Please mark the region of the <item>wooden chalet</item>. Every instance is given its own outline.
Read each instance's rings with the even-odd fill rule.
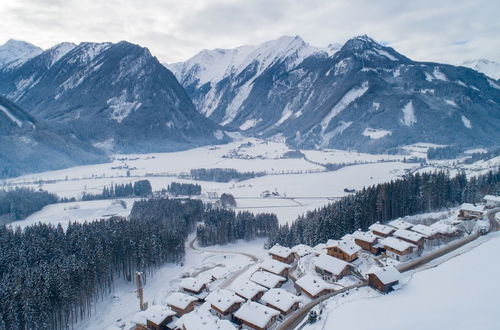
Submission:
[[[292,251],[295,255],[295,259],[297,260],[309,254],[311,254],[315,252],[315,249],[307,245],[303,244],[299,244],[293,247],[292,246]]]
[[[179,286],[181,290],[187,293],[195,295],[200,295],[205,292],[207,291],[207,285],[206,281],[205,281],[191,277],[187,277],[182,280]]]
[[[326,248],[327,250],[327,254],[333,257],[343,260],[347,262],[351,262],[358,257],[358,252],[361,251],[361,247],[354,243],[354,240],[348,239],[350,240],[328,240]]]
[[[299,303],[301,300],[299,297],[285,290],[280,288],[271,289],[264,294],[261,300],[263,302],[268,306],[277,310],[284,316],[291,314],[293,312],[299,308]]]
[[[167,305],[174,311],[176,312],[179,317],[194,310],[195,305],[198,300],[198,298],[194,296],[179,292],[175,292],[170,295],[166,300]]]
[[[439,222],[433,223],[430,227],[437,231],[437,238],[444,239],[451,239],[456,236],[457,236],[458,232],[458,229],[454,226],[452,225]]]
[[[147,310],[139,312],[135,318],[142,319],[144,320],[137,323],[135,329],[138,330],[165,330],[172,329],[175,327],[171,324],[173,319],[176,314],[176,312],[166,306],[156,305],[151,305]]]
[[[369,232],[356,231],[352,236],[353,236],[354,240],[354,242],[364,250],[373,254],[376,255],[380,254],[383,250],[383,248],[378,242],[379,237]]]
[[[260,264],[259,269],[287,278],[288,276],[289,268],[291,267],[289,264],[281,262],[275,259],[266,259]]]
[[[245,299],[245,300],[249,300],[258,301],[262,296],[268,289],[265,287],[251,281],[246,281],[244,282],[240,282],[234,283],[231,289],[239,296]]]
[[[251,281],[255,283],[265,287],[269,289],[274,288],[281,287],[283,283],[287,281],[287,279],[281,276],[276,275],[266,271],[256,271],[250,278]]]
[[[368,282],[370,286],[380,291],[380,292],[387,293],[393,290],[393,287],[398,284],[401,275],[399,271],[393,266],[388,266],[383,268],[376,267],[376,270],[371,270],[367,273],[368,277]]]
[[[408,222],[401,219],[398,219],[391,221],[387,224],[397,229],[403,229],[407,230],[411,228],[413,225],[413,224]]]
[[[417,249],[423,249],[425,236],[416,232],[409,230],[401,229],[399,229],[395,232],[394,232],[393,236],[397,238],[415,245],[419,248]]]
[[[245,300],[232,291],[225,289],[220,289],[211,293],[207,296],[206,301],[210,303],[211,306],[210,311],[215,315],[222,319],[226,319],[228,320],[232,319],[232,314],[241,307],[240,306]]]
[[[432,240],[438,238],[439,234],[437,230],[435,228],[421,224],[416,224],[418,225],[413,226],[411,230],[411,231],[415,232],[424,236],[426,240]]]
[[[417,246],[413,244],[403,240],[392,237],[387,237],[380,242],[384,247],[386,251],[386,255],[396,260],[401,261],[406,261],[410,259],[415,256],[418,248]]]
[[[280,312],[272,308],[263,305],[253,301],[248,301],[247,303],[243,304],[239,310],[235,312],[234,316],[243,326],[247,328],[259,330],[263,330],[268,329],[274,325],[278,318],[280,314]]]
[[[271,258],[284,263],[291,264],[295,261],[295,256],[292,250],[286,247],[284,247],[278,244],[276,244],[269,250],[269,254]]]
[[[236,330],[235,325],[228,320],[223,319],[219,319],[218,317],[211,314],[207,311],[198,309],[198,310],[189,313],[184,315],[175,322],[176,329],[189,330],[213,329],[222,330]]]
[[[500,196],[491,195],[487,195],[482,199],[486,202],[485,207],[490,209],[493,208],[500,207]]]
[[[482,217],[484,212],[484,206],[467,203],[463,203],[460,207],[459,213],[458,215],[458,219],[463,220],[473,220],[478,219]]]
[[[392,227],[381,224],[379,222],[376,223],[371,225],[369,228],[372,232],[374,234],[380,237],[389,237],[396,229]]]
[[[320,277],[315,275],[305,275],[296,281],[295,284],[296,289],[301,293],[306,295],[312,299],[315,299],[319,297],[330,293],[334,291],[334,287],[332,284],[328,283]]]
[[[327,255],[323,254],[318,256],[314,258],[313,262],[317,273],[322,276],[323,279],[328,282],[332,282],[336,281],[349,274],[350,270],[350,264],[344,261],[334,257]]]

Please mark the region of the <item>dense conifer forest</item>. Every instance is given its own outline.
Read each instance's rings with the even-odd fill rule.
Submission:
[[[0,190],[0,224],[2,217],[5,222],[23,219],[31,214],[40,210],[47,205],[57,203],[59,198],[57,196],[46,191],[35,191],[34,189],[22,188],[18,188],[8,191]]]
[[[370,225],[378,221],[383,222],[400,217],[433,211],[448,207],[455,206],[463,202],[480,202],[484,194],[500,194],[500,170],[477,177],[471,177],[468,181],[465,174],[461,173],[452,178],[445,172],[428,173],[409,175],[401,179],[363,189],[357,193],[343,198],[319,209],[311,211],[300,217],[291,226],[285,225],[274,231],[270,239],[270,244],[279,243],[285,246],[291,246],[301,243],[313,245],[332,239],[337,239],[358,229],[366,230]]]
[[[228,182],[232,180],[241,181],[265,175],[265,173],[261,172],[239,172],[235,169],[231,168],[211,168],[207,169],[203,168],[197,169],[191,169],[190,173],[193,180],[207,181],[222,182]]]
[[[117,184],[104,187],[101,194],[94,194],[84,193],[82,197],[82,201],[97,200],[125,197],[146,197],[152,195],[152,187],[149,180],[140,180],[133,183],[123,184]]]
[[[173,182],[168,186],[166,191],[174,195],[179,196],[191,196],[200,195],[201,193],[201,186],[197,184],[183,183]]]

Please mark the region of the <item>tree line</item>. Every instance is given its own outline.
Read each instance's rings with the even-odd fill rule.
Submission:
[[[256,172],[252,171],[248,172],[239,172],[233,168],[212,168],[208,169],[204,168],[197,169],[191,169],[190,172],[191,178],[194,180],[206,181],[223,182],[228,182],[232,180],[241,181],[265,175],[265,172]]]
[[[7,222],[23,219],[35,212],[40,210],[47,205],[57,203],[58,199],[57,195],[44,191],[39,191],[29,188],[18,188],[11,190],[0,190],[0,218]]]
[[[201,186],[197,184],[172,182],[168,187],[166,191],[176,196],[191,196],[200,195],[201,193]]]
[[[147,180],[139,180],[133,183],[121,184],[110,185],[104,187],[102,193],[98,194],[93,194],[84,192],[82,197],[82,201],[97,200],[127,197],[146,197],[152,194],[152,188],[151,183]]]
[[[498,170],[478,177],[472,177],[468,180],[463,172],[452,178],[446,172],[425,173],[408,175],[401,179],[369,187],[349,196],[303,215],[290,225],[286,224],[273,231],[269,241],[270,246],[277,243],[287,246],[293,246],[302,243],[314,246],[329,239],[337,239],[358,229],[366,230],[372,224],[378,221],[383,222],[400,217],[433,211],[454,206],[464,202],[479,203],[485,194],[500,194],[500,171]]]

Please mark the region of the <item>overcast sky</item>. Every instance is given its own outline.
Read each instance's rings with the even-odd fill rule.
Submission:
[[[115,41],[125,40],[145,46],[163,62],[181,61],[206,48],[230,48],[245,44],[255,44],[285,35],[298,35],[313,45],[323,47],[330,43],[343,42],[356,35],[366,34],[378,41],[386,43],[412,59],[458,64],[468,59],[485,58],[500,62],[500,0],[494,0],[320,0],[12,0],[0,0],[0,44],[11,38],[29,41],[45,49],[62,41],[80,42],[85,41]]]

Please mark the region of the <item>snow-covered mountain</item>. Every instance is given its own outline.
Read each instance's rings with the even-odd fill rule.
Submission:
[[[470,146],[499,144],[500,136],[500,118],[499,114],[500,88],[499,83],[471,69],[442,64],[412,61],[389,47],[385,47],[366,36],[351,38],[339,49],[335,46],[323,51],[310,46],[297,37],[280,39],[266,44],[267,54],[288,54],[274,57],[262,64],[258,57],[252,59],[252,54],[261,54],[260,47],[254,48],[241,47],[234,50],[214,51],[204,51],[184,63],[170,66],[195,102],[201,112],[222,124],[263,136],[283,136],[290,144],[306,148],[323,147],[352,148],[371,152],[382,151],[417,142],[429,142],[443,144],[457,144]],[[245,61],[235,69],[231,61],[220,61],[220,54],[245,54]],[[212,62],[220,64],[214,75],[209,69]],[[274,44],[281,45],[276,51],[270,51]],[[290,47],[282,47],[288,39]]]
[[[10,39],[7,42],[0,46],[0,68],[6,66],[10,66],[14,67],[19,65],[32,58],[38,55],[44,50],[27,42]]]
[[[475,59],[477,60],[472,60],[466,61],[461,64],[464,66],[469,67],[486,75],[495,79],[500,79],[500,63],[493,61],[485,59]]]
[[[82,43],[78,46],[67,43],[60,44],[32,58],[14,69],[0,70],[0,92],[30,112],[33,116],[63,125],[85,139],[90,139],[97,145],[121,152],[146,152],[175,150],[204,144],[219,143],[228,139],[220,127],[196,111],[188,95],[172,74],[151,55],[148,49],[124,41],[115,44],[109,43]]]
[[[63,168],[83,164],[98,163],[108,160],[105,154],[88,143],[74,137],[66,132],[56,130],[47,123],[35,119],[13,103],[0,95],[0,178],[14,176],[34,172]]]

